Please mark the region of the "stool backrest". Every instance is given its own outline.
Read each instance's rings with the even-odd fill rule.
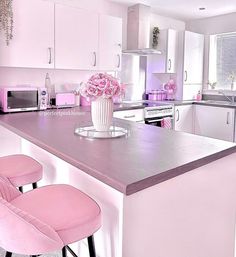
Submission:
[[[11,200],[15,199],[16,197],[20,197],[21,193],[15,188],[10,183],[6,178],[0,177],[0,247],[4,248],[7,251],[20,254],[33,255],[43,254],[57,250],[63,247],[63,243],[58,235],[55,230],[46,224],[29,214],[23,211],[11,204]]]
[[[0,197],[1,197],[7,201],[9,202],[10,201],[14,199],[20,195],[21,195],[21,192],[14,187],[7,178],[4,177],[0,175]]]

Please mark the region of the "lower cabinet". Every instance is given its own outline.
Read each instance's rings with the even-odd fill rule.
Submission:
[[[175,124],[174,126],[176,131],[180,131],[190,133],[194,133],[193,124],[193,105],[191,104],[189,105],[175,106]]]
[[[11,154],[19,154],[22,152],[22,148],[21,141],[22,143],[21,137],[17,135],[9,130],[5,128],[0,125],[0,140],[1,144],[0,151],[0,156],[10,155]]]
[[[233,108],[216,107],[210,106],[198,105],[194,105],[195,110],[194,111],[195,134],[209,137],[224,140],[233,142],[234,138],[234,127],[235,113],[235,109]]]
[[[144,122],[144,110],[142,109],[135,109],[133,110],[116,111],[113,113],[113,117],[115,118],[118,118],[131,121],[140,122]]]

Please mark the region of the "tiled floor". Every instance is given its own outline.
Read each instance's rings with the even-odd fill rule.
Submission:
[[[57,252],[53,253],[44,255],[39,256],[41,257],[61,257],[61,252]],[[1,247],[0,250],[0,257],[5,257],[5,252]],[[23,255],[19,255],[13,254],[12,257],[28,257],[30,256]]]

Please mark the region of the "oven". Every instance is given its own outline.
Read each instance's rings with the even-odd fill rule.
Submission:
[[[144,118],[145,124],[156,126],[169,129],[174,129],[174,107],[175,106],[167,104],[169,105],[152,106],[146,107],[144,110]]]

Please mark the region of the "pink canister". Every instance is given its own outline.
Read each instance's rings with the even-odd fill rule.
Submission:
[[[91,105],[90,98],[86,97],[88,98],[81,96],[80,97],[80,105],[83,106],[90,106]]]
[[[148,100],[157,101],[162,101],[166,99],[166,92],[163,90],[151,90],[148,94]]]

